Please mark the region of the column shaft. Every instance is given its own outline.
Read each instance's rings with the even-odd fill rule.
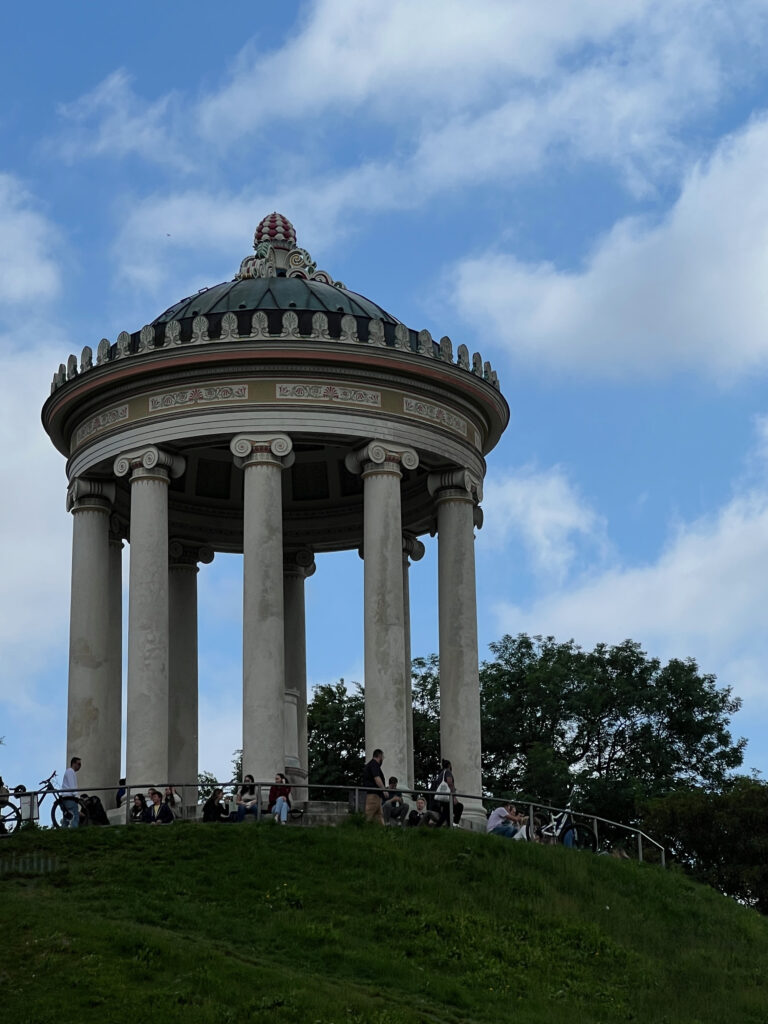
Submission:
[[[126,776],[128,786],[163,785],[168,779],[169,592],[168,567],[168,495],[169,475],[179,476],[185,466],[183,460],[151,447],[117,457],[114,470],[119,477],[131,472],[130,553],[126,753]]]
[[[173,562],[169,569],[169,689],[168,712],[168,769],[169,781],[178,787],[185,810],[197,802],[198,746],[198,632],[197,565]]]
[[[386,442],[374,441],[360,451],[349,455],[346,461],[347,467],[353,470],[361,468],[364,486],[364,637],[366,756],[370,757],[375,748],[384,750],[386,776],[395,775],[404,786],[409,784],[408,737],[406,695],[403,575],[402,564],[401,465],[414,470],[418,464],[418,455],[411,449],[399,448]]]
[[[73,755],[83,758],[78,782],[84,790],[93,791],[106,788],[100,795],[108,807],[108,791],[117,785],[120,765],[119,690],[116,704],[118,728],[114,729],[115,703],[111,685],[110,662],[109,514],[111,510],[109,500],[87,493],[87,482],[79,481],[80,487],[72,492],[73,530],[67,734],[67,764]]]
[[[439,619],[440,693],[441,724],[440,729],[442,756],[451,760],[458,791],[481,794],[481,737],[473,517],[474,505],[471,495],[465,490],[451,489],[439,492],[437,502]],[[480,800],[461,799],[465,806],[464,816],[469,824],[478,827],[486,821]]]
[[[306,626],[305,613],[305,578],[316,571],[312,555],[310,551],[300,551],[286,556],[284,569],[285,689],[285,755],[286,773],[294,788],[295,801],[307,800],[307,791],[298,787],[308,779],[307,712]]]
[[[271,781],[276,771],[285,771],[285,736],[284,713],[285,657],[283,578],[282,472],[284,463],[281,457],[291,452],[291,439],[239,436],[231,442],[231,448],[244,472],[243,703],[243,771],[254,775],[257,781]]]

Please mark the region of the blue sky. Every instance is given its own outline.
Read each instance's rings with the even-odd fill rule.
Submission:
[[[477,540],[480,645],[522,630],[590,644],[633,638],[659,658],[691,656],[744,700],[733,731],[749,738],[745,767],[768,771],[768,129],[768,7],[763,1],[653,0],[580,1],[450,0],[327,0],[276,4],[60,5],[42,1],[32,13],[16,4],[4,10],[0,97],[0,315],[3,536],[0,615],[0,775],[29,784],[63,767],[71,526],[65,507],[65,465],[40,428],[39,415],[53,372],[69,353],[140,327],[185,294],[234,276],[261,216],[276,209],[288,217],[318,264],[407,323],[479,350],[497,369],[512,412],[508,431],[487,462],[484,527]],[[240,738],[241,560],[220,556],[200,574],[201,766],[225,776]],[[362,679],[362,562],[352,553],[322,557],[307,587],[308,669],[311,683]],[[426,537],[427,555],[411,571],[413,655],[437,650],[435,542]]]

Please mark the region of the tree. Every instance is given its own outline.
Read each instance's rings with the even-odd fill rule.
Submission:
[[[644,825],[658,837],[663,837],[665,845],[673,857],[694,878],[768,915],[768,783],[748,776],[735,776],[725,782],[719,791],[708,791],[700,787],[669,794],[650,802],[644,809]]]
[[[715,676],[700,673],[694,659],[674,659],[663,665],[630,639],[616,646],[599,645],[587,653],[574,643],[522,634],[489,645],[496,659],[481,668],[484,785],[496,793],[512,791],[531,799],[560,804],[573,783],[579,786],[579,808],[627,822],[636,817],[640,801],[690,785],[718,786],[742,763],[745,740],[733,741],[728,728],[730,717],[741,705],[728,688],[717,688]]]
[[[427,789],[439,769],[440,750],[439,707],[439,662],[436,654],[425,658],[413,659],[412,669],[413,744],[414,748],[414,787]]]
[[[365,761],[364,703],[363,690],[356,682],[352,691],[348,691],[342,678],[337,684],[325,684],[316,687],[308,707],[308,743],[309,777],[312,784],[347,785],[359,784]],[[336,792],[330,799],[339,799]]]

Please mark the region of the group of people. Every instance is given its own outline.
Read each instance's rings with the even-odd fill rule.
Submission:
[[[415,808],[411,809],[398,788],[398,779],[393,776],[386,781],[381,767],[384,759],[383,751],[377,747],[364,769],[362,784],[366,792],[364,812],[366,820],[384,825],[398,824],[413,827],[423,826],[428,827],[458,827],[465,806],[458,800],[451,762],[444,758],[441,763],[441,769],[433,782],[429,799],[422,795],[417,795]]]
[[[134,795],[129,817],[131,822],[153,824],[172,824],[175,819],[181,816],[182,810],[182,799],[175,787],[166,786],[163,794],[155,787],[149,787],[146,797],[142,792]]]
[[[290,798],[291,787],[286,776],[278,771],[269,790],[265,810],[260,806],[258,792],[253,775],[246,774],[241,785],[236,788],[234,810],[229,802],[224,803],[224,790],[220,787],[216,788],[203,806],[203,822],[243,822],[247,814],[272,816],[274,821],[282,825],[286,825],[291,807]]]

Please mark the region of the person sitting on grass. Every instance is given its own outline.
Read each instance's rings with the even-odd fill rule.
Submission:
[[[152,789],[150,793],[153,805],[145,810],[144,822],[155,825],[162,824],[170,824],[174,822],[173,814],[170,807],[163,800],[163,796],[158,789]]]
[[[229,821],[229,814],[221,801],[225,791],[221,788],[215,788],[213,792],[203,806],[203,814],[202,818],[203,822],[224,822]]]
[[[258,818],[258,801],[256,788],[253,775],[247,773],[244,777],[243,782],[238,788],[236,794],[236,805],[237,821],[242,823],[246,814],[251,813]]]
[[[291,788],[286,777],[283,773],[276,773],[274,784],[270,788],[268,798],[268,804],[267,813],[272,813],[274,817],[274,821],[284,825],[287,823],[288,814],[291,806],[289,797]]]

